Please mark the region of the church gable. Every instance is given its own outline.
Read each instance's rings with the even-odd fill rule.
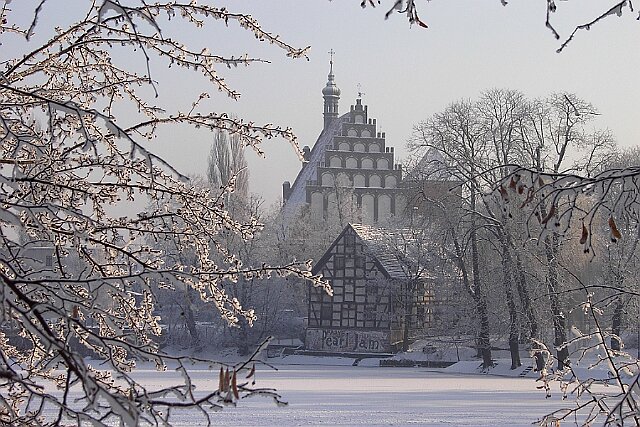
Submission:
[[[350,220],[371,224],[384,221],[395,215],[404,213],[407,198],[403,189],[403,173],[401,165],[395,163],[394,148],[387,146],[384,133],[377,130],[376,119],[370,118],[367,106],[362,104],[360,95],[348,113],[338,116],[338,103],[341,91],[336,86],[332,63],[326,87],[322,90],[324,101],[324,128],[313,149],[304,146],[305,164],[292,185],[288,182],[283,183],[284,215],[286,220],[291,218],[303,204],[309,205],[312,219],[318,221],[332,218],[347,208]]]

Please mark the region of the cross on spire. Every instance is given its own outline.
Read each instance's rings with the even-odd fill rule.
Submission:
[[[359,83],[358,82],[357,87],[358,98],[363,98],[361,97],[366,94],[363,92],[362,91],[362,85]]]
[[[330,55],[330,74],[334,73],[333,72],[332,68],[333,64],[333,57],[335,53],[336,52],[332,49],[328,52]]]

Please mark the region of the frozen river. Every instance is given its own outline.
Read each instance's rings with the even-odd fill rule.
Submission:
[[[270,399],[255,397],[241,401],[237,408],[228,408],[213,415],[213,425],[253,426],[352,425],[402,426],[411,425],[438,426],[529,426],[541,416],[563,406],[558,394],[547,400],[543,391],[535,389],[537,384],[532,378],[514,378],[479,375],[455,374],[421,368],[392,368],[337,366],[278,365],[279,372],[262,370],[258,372],[258,387],[275,387],[290,405],[278,408]],[[218,384],[216,376],[202,370],[195,374],[199,392],[213,389]],[[187,414],[181,414],[172,421],[175,426],[202,426],[202,420]],[[160,378],[156,371],[139,371],[140,379],[150,384]]]

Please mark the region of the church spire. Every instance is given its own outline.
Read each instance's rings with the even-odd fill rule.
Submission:
[[[328,80],[326,85],[322,92],[324,100],[324,129],[327,129],[333,120],[338,117],[338,103],[340,95],[340,89],[335,85],[333,70],[333,55],[336,53],[332,50],[329,51],[330,57],[330,70],[328,76]]]

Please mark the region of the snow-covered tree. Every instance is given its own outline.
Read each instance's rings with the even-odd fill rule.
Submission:
[[[248,367],[245,363],[220,374],[219,390],[207,395],[195,395],[184,360],[163,353],[157,346],[162,324],[154,309],[156,288],[185,286],[195,290],[203,300],[216,307],[227,322],[254,321],[256,315],[222,289],[221,282],[292,273],[321,285],[301,264],[244,266],[236,254],[226,248],[221,234],[250,240],[261,227],[254,217],[239,222],[227,210],[223,201],[234,186],[227,183],[213,197],[208,189],[195,186],[150,148],[160,128],[173,125],[188,126],[203,132],[225,132],[258,152],[262,139],[280,137],[296,145],[291,129],[267,125],[261,126],[206,109],[210,92],[217,91],[234,99],[239,96],[218,73],[219,69],[263,61],[249,56],[225,56],[214,51],[216,46],[197,47],[188,41],[187,27],[195,31],[206,25],[235,26],[254,35],[257,42],[270,43],[292,58],[304,57],[307,49],[297,49],[265,30],[249,15],[193,2],[157,2],[108,0],[74,4],[62,23],[49,22],[47,8],[68,7],[65,1],[13,2],[5,0],[0,3],[0,199],[0,290],[0,423],[8,425],[113,424],[133,425],[170,423],[172,408],[193,408],[210,423],[210,411],[250,393],[278,395],[240,382],[236,373]],[[168,99],[154,77],[153,69],[170,66],[180,81],[186,73],[204,78],[208,85],[186,108]],[[161,371],[170,360],[184,376],[181,384],[142,386],[133,372],[136,360],[153,360]],[[189,262],[163,256],[165,248],[194,254]],[[88,353],[102,362],[91,366],[81,355]]]
[[[548,298],[548,305],[554,330],[554,345],[558,352],[559,364],[567,358],[566,348],[562,345],[566,340],[567,309],[562,291],[566,286],[558,266],[561,253],[561,241],[557,235],[550,234],[542,238],[543,246],[528,245],[528,237],[518,225],[526,222],[528,216],[520,211],[504,209],[504,205],[484,196],[498,180],[504,183],[496,195],[506,194],[509,186],[516,194],[523,189],[505,178],[511,177],[511,170],[503,165],[515,162],[534,164],[540,170],[591,170],[606,160],[613,141],[608,132],[589,129],[587,125],[596,113],[595,107],[571,94],[554,94],[542,100],[528,100],[518,91],[493,89],[484,92],[478,100],[459,101],[415,127],[411,145],[418,150],[436,150],[441,158],[440,165],[422,165],[440,175],[443,169],[460,183],[462,212],[457,224],[452,222],[454,215],[449,215],[449,228],[455,250],[451,251],[452,259],[456,259],[459,267],[469,270],[466,278],[478,281],[470,287],[477,306],[479,329],[485,328],[487,338],[492,325],[482,321],[484,308],[496,289],[489,290],[488,285],[495,280],[482,280],[494,257],[501,260],[502,299],[508,311],[509,337],[513,369],[519,366],[519,342],[521,334],[527,335],[535,348],[542,338],[542,326],[550,319],[536,315],[534,299],[541,294]],[[539,287],[526,278],[538,274],[546,289]],[[537,369],[542,369],[544,365],[541,352],[535,352]],[[480,246],[480,240],[489,243],[489,248]],[[533,264],[527,251],[534,255]],[[578,160],[569,162],[571,155]],[[469,262],[468,269],[462,264]]]
[[[239,134],[234,134],[230,135],[226,132],[218,129],[214,134],[213,142],[209,155],[207,177],[210,185],[213,191],[218,191],[233,183],[233,193],[228,195],[228,200],[233,194],[233,199],[238,200],[241,204],[247,202],[249,195],[249,174],[248,165],[244,153],[244,145]]]
[[[573,252],[573,260],[568,262],[557,257],[555,263],[557,270],[569,278],[572,288],[563,288],[562,294],[580,302],[580,311],[585,318],[584,328],[572,327],[572,333],[561,347],[572,363],[550,375],[543,376],[549,392],[556,379],[562,393],[576,395],[567,405],[541,419],[541,424],[579,418],[585,425],[600,422],[609,425],[637,424],[640,396],[638,359],[624,350],[625,329],[631,326],[626,318],[637,317],[638,297],[637,269],[639,232],[636,197],[638,192],[637,179],[622,176],[625,170],[633,170],[638,162],[637,148],[620,152],[608,157],[593,173],[591,177],[564,173],[545,173],[529,168],[516,167],[499,185],[496,193],[508,211],[522,213],[528,217],[527,230],[535,238],[546,242],[550,237],[566,246],[565,252]],[[608,374],[607,378],[574,369],[580,364],[595,368],[604,367]],[[550,206],[543,217],[540,210],[542,205]]]
[[[475,105],[470,101],[459,101],[453,103],[442,112],[415,126],[414,135],[410,143],[416,149],[424,148],[437,150],[443,157],[447,170],[464,186],[460,203],[462,215],[452,215],[446,228],[452,244],[451,257],[462,279],[464,288],[474,300],[478,324],[478,348],[483,360],[483,366],[487,368],[493,365],[491,353],[487,284],[483,276],[479,233],[483,222],[480,210],[482,186],[477,177],[483,169],[489,141]]]

